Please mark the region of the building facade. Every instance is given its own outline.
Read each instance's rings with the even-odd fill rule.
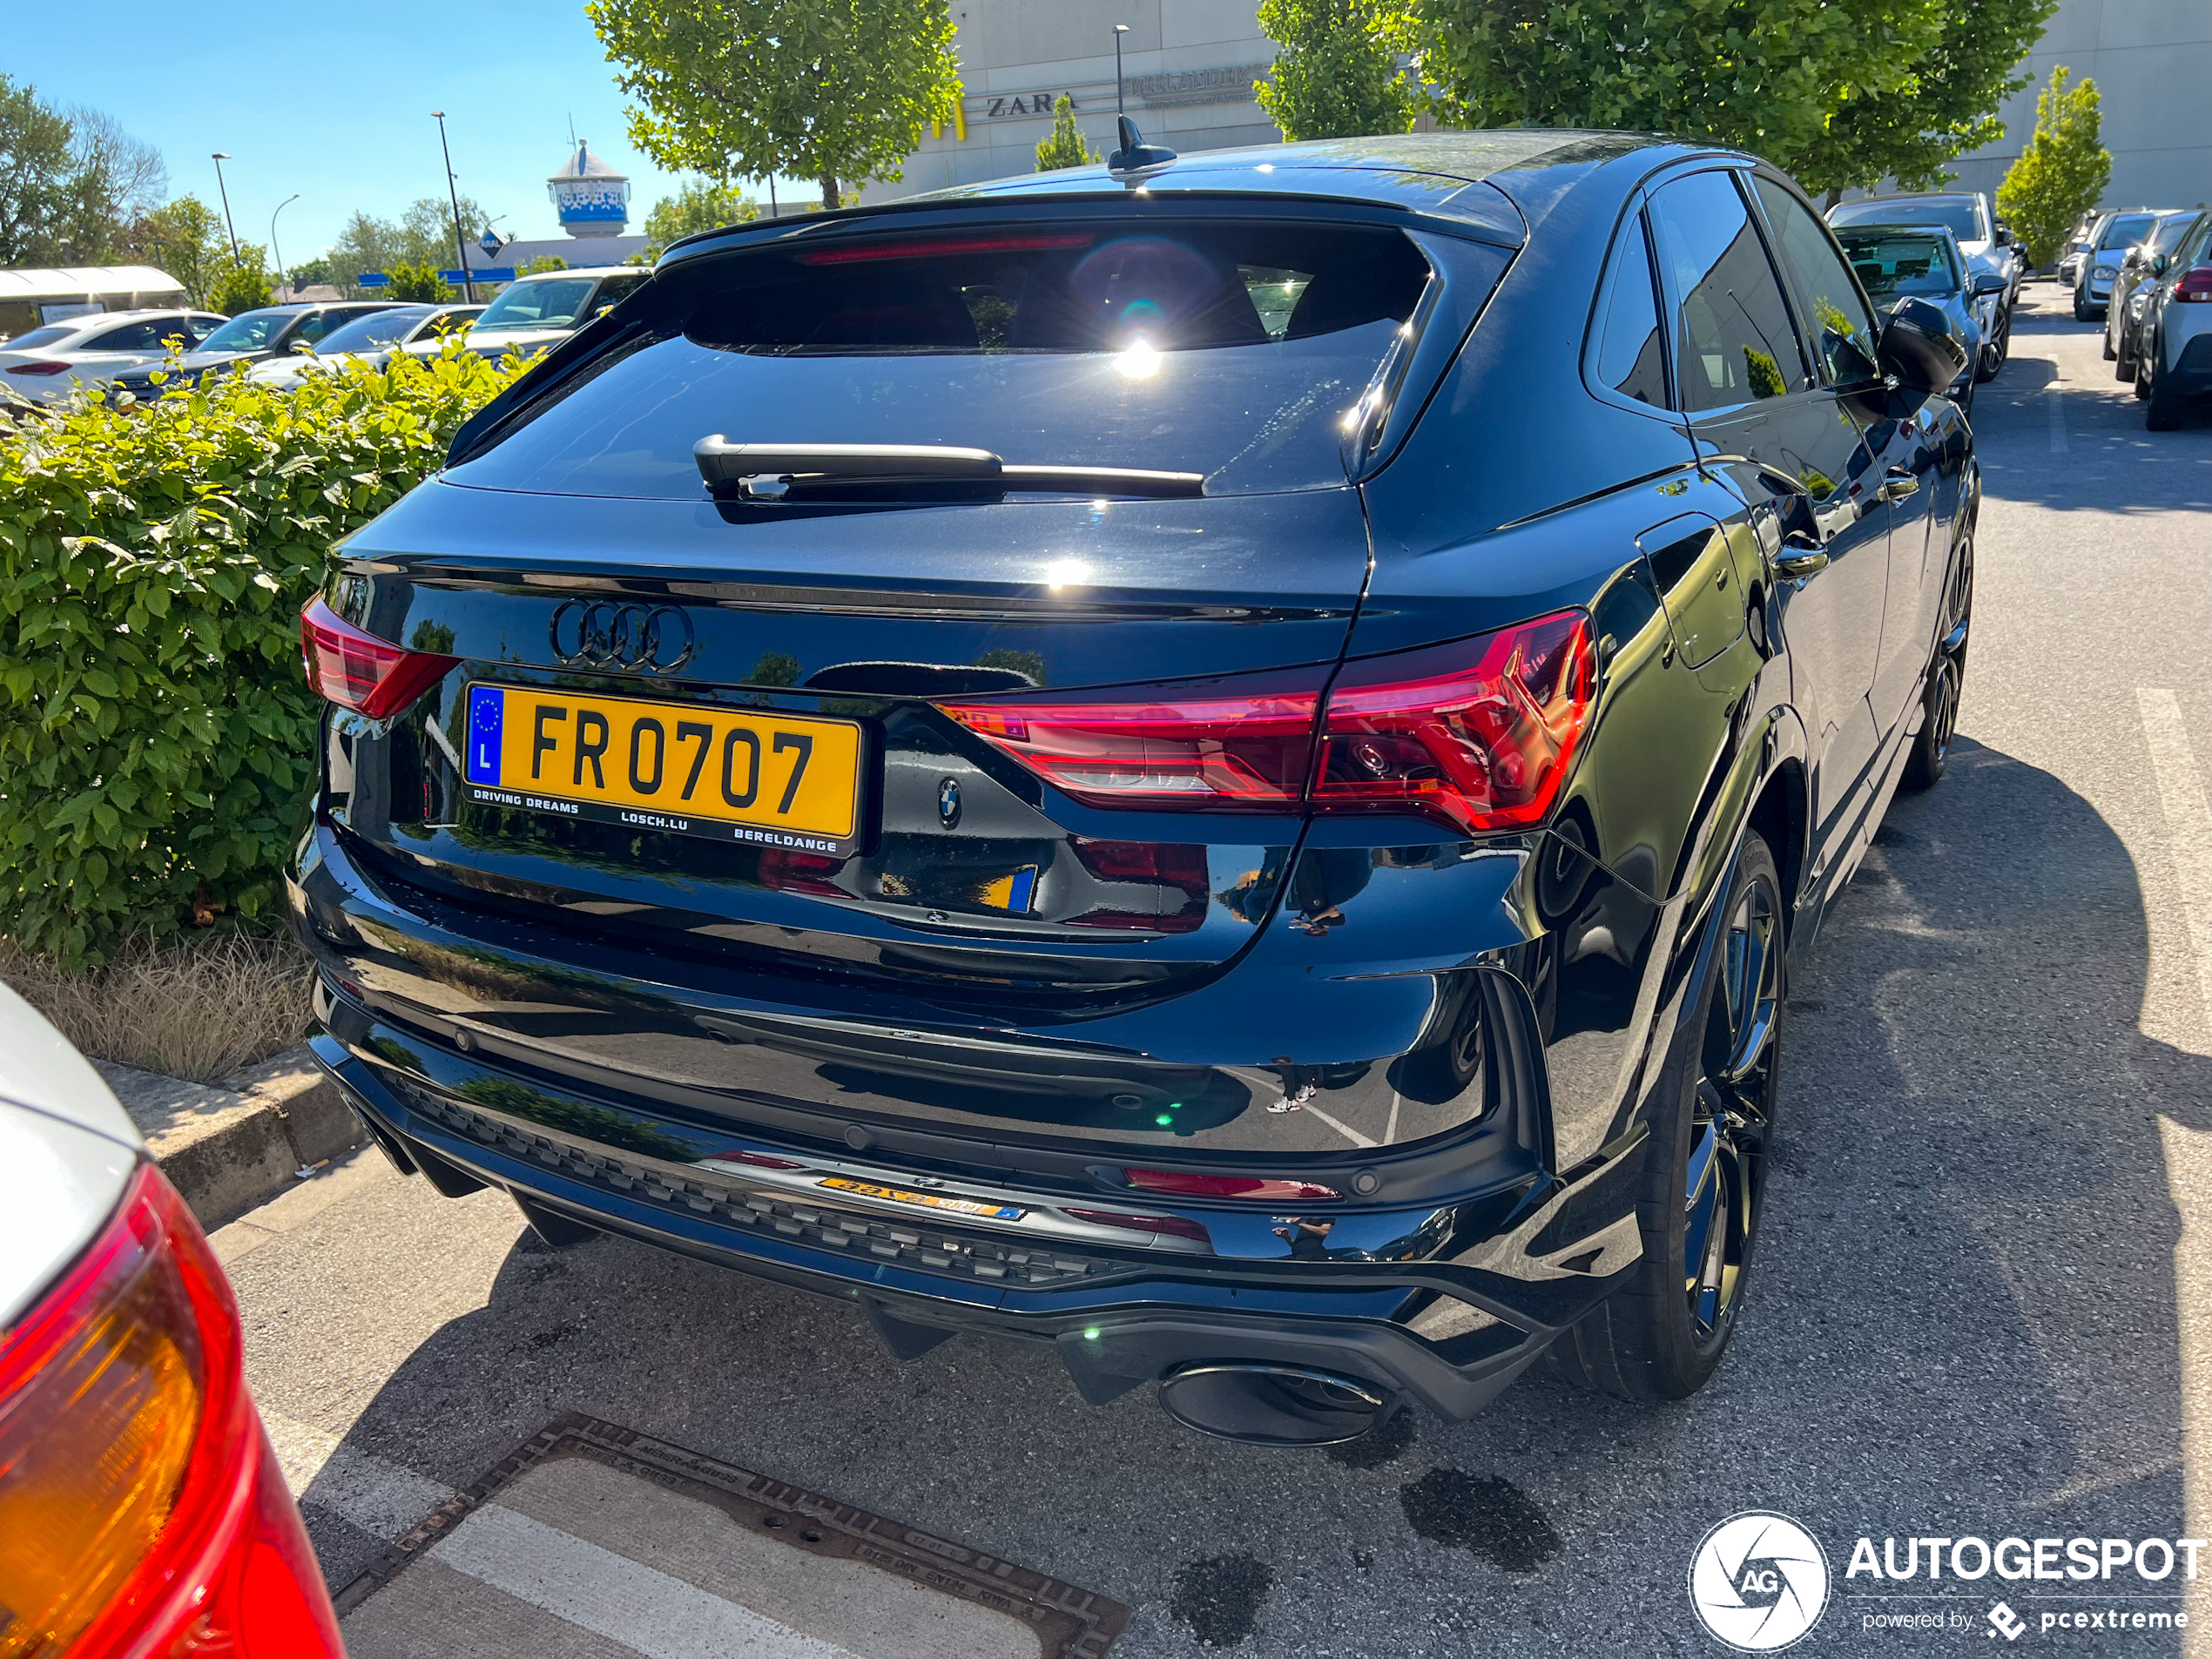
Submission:
[[[2000,113],[2007,128],[2004,138],[1952,164],[1963,187],[1993,192],[2035,128],[2036,95],[2058,64],[2068,66],[2074,81],[2092,78],[2100,90],[2102,140],[2114,159],[2106,204],[2115,206],[2185,207],[2212,200],[2212,133],[2198,101],[2212,84],[2212,0],[2062,0],[2025,65],[2035,79],[2006,103]]]
[[[1276,52],[1256,24],[1258,0],[1124,0],[1106,7],[1077,0],[952,0],[965,89],[959,121],[925,138],[898,182],[870,182],[862,195],[870,203],[1035,171],[1036,145],[1049,135],[1056,97],[1069,95],[1083,136],[1102,157],[1116,148],[1115,23],[1129,25],[1121,39],[1128,109],[1150,141],[1184,152],[1278,142],[1281,134],[1252,98],[1252,83],[1264,75]]]
[[[1276,50],[1257,27],[1257,0],[1124,0],[1108,7],[1077,0],[952,0],[965,88],[960,120],[923,140],[899,181],[868,183],[863,199],[878,201],[1034,171],[1035,145],[1049,134],[1055,97],[1071,96],[1083,135],[1103,157],[1115,147],[1114,23],[1130,25],[1123,39],[1129,109],[1150,139],[1183,152],[1274,142],[1280,135],[1251,94],[1251,82],[1264,75]],[[2102,95],[2103,138],[2115,163],[2106,200],[2115,206],[2185,206],[2212,199],[2212,127],[2201,119],[2197,100],[2212,83],[2212,0],[2063,0],[2027,64],[2035,80],[2002,106],[2005,137],[1952,164],[1963,186],[1992,192],[2033,130],[2036,92],[2060,63],[2096,81]]]

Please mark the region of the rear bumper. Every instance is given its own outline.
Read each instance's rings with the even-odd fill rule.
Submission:
[[[2175,395],[2191,398],[2212,395],[2212,332],[2206,332],[2186,342],[2167,372]]]
[[[447,1069],[440,1087],[381,1062],[409,1045],[389,1027],[347,1020],[341,1007],[335,1029],[354,1026],[354,1043],[328,1033],[315,1039],[316,1055],[386,1153],[450,1194],[494,1185],[558,1217],[851,1305],[900,1359],[913,1358],[957,1332],[1052,1344],[1083,1399],[1100,1405],[1190,1363],[1230,1361],[1304,1366],[1347,1377],[1455,1420],[1478,1412],[1525,1370],[1560,1331],[1620,1285],[1635,1264],[1633,1244],[1607,1251],[1606,1271],[1520,1281],[1473,1262],[1521,1257],[1539,1233],[1555,1242],[1574,1205],[1566,1193],[1489,1195],[1438,1223],[1434,1214],[1386,1218],[1450,1244],[1453,1259],[1262,1263],[1082,1244],[1043,1260],[1034,1280],[1003,1246],[974,1227],[936,1228],[898,1216],[839,1214],[725,1174],[707,1174],[579,1136],[546,1133],[476,1103],[500,1095],[488,1068]],[[604,1132],[628,1140],[642,1120],[610,1109]],[[1454,1237],[1458,1222],[1483,1236]]]

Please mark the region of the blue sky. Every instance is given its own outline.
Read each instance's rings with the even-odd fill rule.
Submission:
[[[543,181],[565,159],[570,119],[579,137],[632,179],[631,229],[677,181],[629,145],[624,99],[579,0],[379,0],[375,5],[274,7],[237,0],[93,0],[90,5],[12,4],[0,52],[0,71],[35,84],[48,101],[100,107],[164,153],[173,193],[192,192],[218,206],[212,151],[229,152],[224,170],[239,238],[266,244],[272,210],[296,191],[276,225],[285,260],[295,264],[327,246],[354,209],[395,218],[414,199],[445,191],[434,109],[444,109],[460,189],[485,205],[505,234],[530,238],[560,233]]]

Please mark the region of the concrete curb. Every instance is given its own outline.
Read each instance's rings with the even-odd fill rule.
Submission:
[[[302,1169],[310,1169],[365,1143],[361,1125],[304,1044],[212,1084],[194,1083],[107,1062],[94,1062],[141,1132],[158,1164],[205,1228],[219,1227],[293,1184]]]

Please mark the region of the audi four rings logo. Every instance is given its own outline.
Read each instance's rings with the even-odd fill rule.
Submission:
[[[570,600],[556,609],[550,628],[552,651],[564,665],[601,668],[618,668],[656,673],[671,673],[689,661],[696,644],[689,617],[678,607]]]

